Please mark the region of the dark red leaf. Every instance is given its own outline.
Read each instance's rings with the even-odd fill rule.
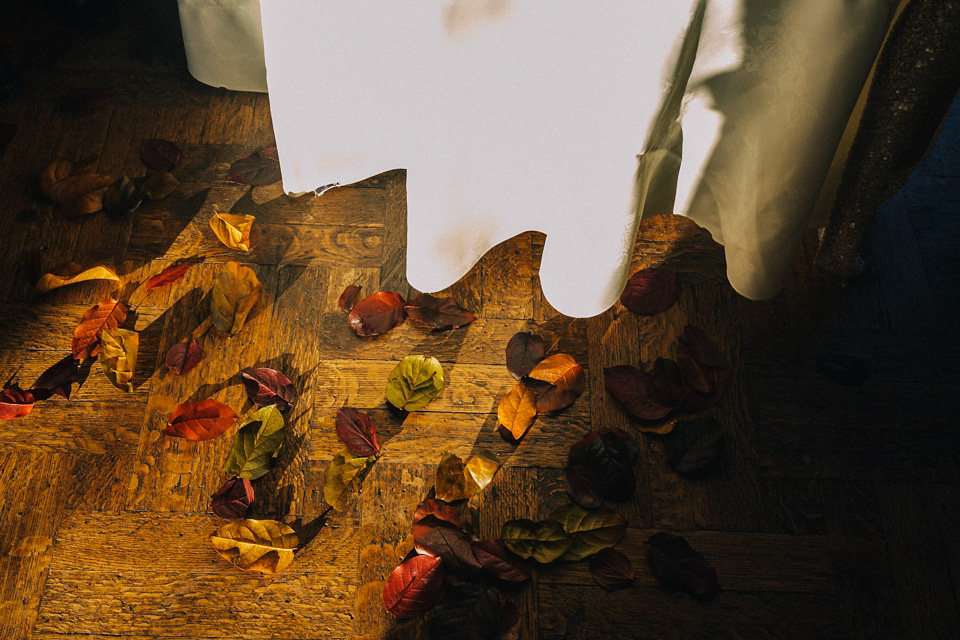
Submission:
[[[425,555],[418,555],[404,561],[394,569],[384,585],[383,602],[388,612],[399,618],[413,618],[434,605],[440,596],[440,588],[443,582],[443,564],[439,558]]]
[[[56,102],[59,107],[67,111],[76,112],[92,112],[106,104],[116,93],[113,89],[98,87],[91,87],[89,88],[79,88],[68,91],[59,97]]]
[[[706,469],[715,461],[723,447],[723,430],[719,423],[708,415],[703,417],[679,422],[665,438],[665,457],[668,464],[681,474],[692,474]]]
[[[662,268],[649,268],[637,272],[627,281],[626,286],[620,298],[621,303],[631,312],[642,315],[654,315],[665,311],[674,305],[679,297],[679,288],[675,274]]]
[[[252,154],[233,163],[229,169],[227,181],[254,186],[264,186],[272,184],[280,180],[281,176],[280,166],[276,146],[264,148]]]
[[[259,406],[275,405],[279,411],[286,411],[295,400],[295,392],[291,381],[284,375],[278,371],[268,368],[256,368],[241,372],[242,380],[249,399]]]
[[[30,413],[34,405],[35,400],[31,392],[22,390],[17,384],[11,382],[11,377],[0,392],[0,420],[8,420],[25,416]]]
[[[254,491],[251,481],[245,478],[233,477],[225,482],[212,496],[210,508],[218,517],[229,519],[241,519],[246,517],[254,498]]]
[[[468,570],[479,570],[481,566],[472,549],[473,538],[466,534],[463,529],[433,515],[428,515],[418,520],[413,528],[414,544],[418,551],[423,554],[439,557],[443,560],[445,570],[455,572],[462,572]]]
[[[688,324],[684,327],[682,335],[679,339],[680,346],[685,347],[690,356],[699,364],[715,368],[727,368],[727,362],[716,343],[712,340],[700,329]]]
[[[353,307],[357,296],[360,290],[359,286],[351,284],[346,287],[342,293],[338,301],[339,306],[342,311],[349,313]]]
[[[410,317],[435,329],[455,329],[475,321],[474,314],[462,308],[451,297],[438,298],[426,293],[422,293],[407,304],[406,312]]]
[[[721,590],[715,569],[707,562],[701,554],[693,549],[683,537],[661,532],[650,537],[646,542],[647,556],[654,574],[663,585],[673,589],[680,590],[699,598],[706,598],[716,594]]]
[[[156,275],[148,279],[146,283],[146,289],[147,291],[166,286],[181,279],[193,265],[190,263],[184,263],[182,264],[169,266]]]
[[[597,583],[605,589],[612,590],[622,589],[633,584],[635,573],[632,564],[625,554],[615,549],[606,548],[591,557],[589,566],[591,574]]]
[[[165,139],[153,138],[143,140],[140,151],[142,160],[148,167],[157,171],[168,172],[172,172],[180,163],[182,159],[182,154],[179,148],[173,143]]]
[[[8,145],[12,140],[17,130],[17,125],[14,123],[0,123],[0,159],[1,161]]]
[[[658,420],[665,417],[670,412],[671,407],[665,406],[659,401],[655,382],[652,375],[637,368],[627,365],[620,365],[604,369],[604,382],[606,390],[630,413],[636,417],[645,420]]]
[[[162,431],[166,435],[183,438],[194,441],[203,441],[212,439],[217,437],[229,429],[237,420],[236,414],[230,407],[211,398],[195,402],[186,402],[177,406],[168,420],[167,425]]]
[[[169,349],[166,355],[165,362],[169,369],[176,375],[185,375],[197,365],[202,358],[202,352],[196,341],[191,340],[189,343],[185,342],[181,342],[174,345]]]
[[[35,400],[44,400],[55,394],[69,399],[71,391],[72,384],[79,381],[80,377],[79,369],[80,361],[69,354],[42,373],[31,387],[30,391]]]
[[[638,453],[638,448],[634,440],[627,434],[619,430],[605,429],[586,434],[572,446],[569,452],[565,479],[567,491],[575,502],[586,508],[594,508],[600,506],[604,499],[621,502],[630,498],[635,488],[635,477],[633,465]]]
[[[517,380],[528,376],[535,366],[545,357],[546,349],[545,343],[541,337],[527,332],[517,332],[509,341],[506,348],[506,363],[508,370]]]
[[[654,385],[655,393],[654,397],[655,401],[667,407],[676,408],[682,403],[684,395],[683,380],[680,367],[674,360],[663,358],[657,358],[650,372]]]
[[[431,621],[430,636],[431,640],[496,640],[500,628],[501,606],[501,599],[498,591],[490,586],[467,582],[450,588],[440,603],[434,609]]]
[[[338,437],[353,454],[362,457],[368,457],[379,453],[380,447],[377,438],[375,425],[369,415],[362,411],[350,408],[338,408],[335,426]]]
[[[479,540],[473,543],[473,551],[484,572],[488,573],[499,579],[510,582],[522,582],[531,578],[531,571],[527,566],[509,554],[502,540],[498,539]]]
[[[353,306],[348,316],[348,325],[358,336],[365,337],[380,335],[386,333],[403,322],[406,317],[406,303],[402,296],[394,292],[377,292],[365,298]]]
[[[432,515],[439,519],[463,530],[466,535],[473,537],[473,529],[469,522],[466,521],[457,509],[448,503],[444,501],[428,498],[419,503],[415,511],[412,523],[415,529],[420,520]]]
[[[828,353],[817,357],[817,368],[828,378],[836,382],[849,385],[861,385],[866,379],[867,370],[863,361],[851,355],[839,353]]]

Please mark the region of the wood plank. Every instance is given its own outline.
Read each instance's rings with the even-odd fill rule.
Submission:
[[[406,278],[406,247],[407,225],[406,190],[406,169],[399,169],[381,175],[386,179],[386,200],[384,224],[383,247],[380,279],[381,285],[385,290],[397,292],[405,298],[410,299],[414,293]]]
[[[9,451],[25,450],[44,452],[106,454],[122,454],[136,451],[145,404],[124,399],[111,399],[87,401],[58,402],[60,398],[53,398],[42,406],[37,406],[29,415],[4,424],[4,429],[0,431],[0,450]],[[118,396],[123,392],[116,390]]]
[[[530,233],[524,233],[509,239],[488,251],[481,260],[482,266],[482,314],[486,318],[534,319],[534,290],[532,264],[532,238]]]

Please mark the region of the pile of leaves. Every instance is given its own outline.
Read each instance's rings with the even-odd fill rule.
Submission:
[[[572,356],[562,353],[546,356],[546,347],[542,338],[528,332],[518,332],[509,341],[506,350],[506,362],[508,370],[518,382],[500,401],[498,407],[498,430],[505,439],[512,442],[519,442],[531,427],[539,413],[560,411],[574,402],[584,390],[586,380],[583,368]]]
[[[360,289],[357,285],[348,285],[339,298],[339,307],[348,314],[348,325],[358,337],[369,337],[385,334],[405,321],[409,317],[423,325],[435,330],[458,329],[476,320],[474,314],[462,308],[451,297],[438,298],[426,293],[421,293],[408,303],[399,293],[388,291],[378,291],[358,301]]]

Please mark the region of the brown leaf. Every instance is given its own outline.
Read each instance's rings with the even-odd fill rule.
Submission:
[[[49,197],[55,202],[62,204],[68,203],[82,197],[105,189],[112,185],[114,181],[111,177],[94,173],[71,175],[58,181],[50,188]]]
[[[147,176],[143,183],[142,190],[144,195],[152,200],[157,200],[165,198],[173,192],[179,186],[179,182],[174,175],[168,172],[160,171],[151,174]]]
[[[202,358],[202,352],[199,346],[194,339],[189,342],[180,342],[173,345],[168,351],[165,358],[165,363],[170,370],[176,375],[185,375],[197,365]]]
[[[387,292],[381,291],[370,295],[354,305],[348,315],[348,325],[358,336],[365,337],[380,335],[386,333],[403,322],[406,317],[406,303],[402,296],[394,292]]]
[[[227,181],[254,186],[264,186],[272,184],[281,179],[281,171],[276,146],[262,148],[251,155],[234,162],[229,169]]]
[[[102,328],[101,333],[99,361],[105,374],[114,386],[129,393],[133,391],[132,381],[136,368],[139,340],[138,332],[121,329]]]
[[[715,368],[727,368],[727,362],[716,343],[698,328],[688,324],[684,327],[682,335],[677,342],[686,349],[687,353],[699,364]]]
[[[362,411],[346,407],[337,409],[335,427],[337,436],[353,454],[363,457],[367,457],[378,454],[381,450],[378,441],[375,426],[369,415]]]
[[[215,492],[211,498],[210,509],[219,517],[229,519],[240,519],[245,518],[255,497],[254,491],[251,481],[246,478],[233,477],[228,480]]]
[[[455,329],[467,325],[475,320],[474,314],[462,308],[451,298],[438,298],[426,293],[421,293],[407,304],[406,309],[408,316],[435,329]]]
[[[51,191],[56,183],[70,176],[75,171],[75,163],[62,157],[58,157],[51,161],[44,169],[40,178],[40,187],[43,194],[48,197],[51,197]]]
[[[204,441],[216,438],[232,427],[237,422],[237,415],[230,407],[211,398],[194,402],[186,402],[177,406],[167,422],[167,426],[161,431],[166,435],[183,438],[193,441]]]
[[[81,380],[79,368],[80,362],[71,354],[66,356],[43,372],[29,390],[35,400],[44,400],[55,394],[69,400],[72,384]]]
[[[441,519],[434,515],[428,515],[418,520],[414,532],[414,543],[418,553],[438,557],[443,561],[445,571],[459,573],[478,570],[482,567],[473,552],[472,544],[474,539],[461,528]]]
[[[469,536],[473,537],[473,529],[469,522],[467,522],[457,509],[451,505],[443,501],[430,498],[426,498],[418,504],[413,517],[412,524],[414,531],[414,535],[416,538],[416,529],[419,522],[427,516],[433,516],[441,520],[461,529]]]
[[[182,154],[178,147],[173,143],[164,139],[154,138],[142,140],[140,151],[141,158],[148,167],[156,171],[165,172],[171,172],[179,165],[182,159]]]
[[[543,389],[538,389],[531,385],[536,394],[536,407],[538,412],[554,411],[562,409],[573,403],[581,394],[585,387],[585,377],[583,369],[572,357],[566,354],[555,354],[546,358],[536,365],[529,375],[531,379],[547,382],[549,386]]]
[[[222,525],[217,533],[211,535],[211,543],[218,554],[241,569],[269,574],[281,571],[292,563],[295,549],[299,543],[297,536],[290,527],[277,521],[247,519]]]
[[[683,591],[695,597],[704,599],[714,595],[721,590],[715,569],[711,566],[699,552],[695,551],[683,537],[661,532],[653,535],[647,541],[646,546],[648,559],[654,574],[661,584],[670,588]]]
[[[100,302],[85,312],[74,332],[71,347],[73,356],[79,360],[98,355],[102,329],[117,329],[126,319],[128,310],[123,303],[111,298]]]
[[[164,269],[160,273],[149,278],[146,283],[146,290],[150,291],[154,289],[167,286],[181,279],[193,265],[190,263],[182,263],[184,264],[172,265]]]
[[[385,583],[383,594],[383,602],[388,612],[398,618],[413,618],[434,605],[440,596],[440,588],[443,582],[443,565],[439,558],[423,555],[417,555],[406,560],[394,569]]]
[[[497,411],[499,431],[503,437],[514,442],[518,442],[522,438],[532,425],[537,415],[536,396],[534,392],[522,382],[518,382],[509,393],[501,398]]]
[[[275,405],[279,411],[287,411],[295,399],[295,391],[291,382],[285,375],[271,368],[255,368],[241,372],[242,380],[249,400],[259,406]]]
[[[211,319],[213,324],[222,331],[228,332],[232,335],[237,333],[242,327],[247,317],[259,298],[261,286],[254,271],[248,267],[242,266],[235,262],[231,261],[225,264],[214,286],[211,298]]]
[[[664,418],[671,411],[671,407],[662,405],[658,398],[655,382],[651,374],[629,365],[620,365],[604,369],[604,384],[607,391],[632,415],[643,420],[658,420]]]
[[[606,590],[618,590],[632,585],[635,577],[635,571],[628,557],[616,549],[607,548],[600,551],[591,558],[589,566],[591,574],[596,582]]]
[[[107,280],[117,281],[121,279],[110,269],[103,266],[96,266],[85,269],[79,265],[70,263],[42,276],[35,286],[36,291],[42,294],[63,286],[91,280]]]
[[[229,248],[245,252],[250,252],[250,235],[255,216],[236,214],[221,214],[214,209],[214,214],[210,221],[210,226],[219,240]]]
[[[531,578],[531,569],[510,556],[502,540],[498,539],[488,539],[479,541],[473,543],[474,555],[480,563],[483,571],[501,580],[509,582],[523,582]]]
[[[545,343],[541,337],[527,332],[517,332],[509,341],[506,348],[506,364],[509,372],[518,380],[529,375],[536,365],[544,359],[546,351]]]
[[[25,416],[30,413],[34,405],[35,400],[32,394],[28,391],[22,390],[17,384],[13,383],[11,377],[0,391],[0,420],[9,420]]]
[[[351,284],[347,286],[339,297],[338,304],[341,310],[348,313],[352,310],[357,296],[360,290],[359,286]]]
[[[622,305],[632,312],[641,315],[654,315],[667,310],[675,304],[679,297],[679,289],[676,274],[661,268],[649,268],[636,272],[627,282],[620,299]]]
[[[604,429],[588,433],[570,447],[568,456],[565,480],[567,492],[575,502],[586,508],[600,507],[605,499],[620,502],[630,499],[635,489],[635,476],[633,465],[637,457],[638,449],[635,441],[627,434],[619,430]]]
[[[665,440],[665,458],[668,464],[681,474],[694,474],[710,467],[723,449],[723,430],[719,423],[709,415],[698,418],[679,422]]]

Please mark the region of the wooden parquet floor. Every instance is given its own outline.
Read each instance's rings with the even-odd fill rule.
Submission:
[[[440,453],[489,448],[505,463],[492,485],[469,503],[479,536],[496,536],[506,519],[544,517],[565,501],[563,469],[569,444],[591,429],[617,426],[638,436],[636,496],[618,507],[630,526],[620,546],[638,568],[637,586],[610,594],[594,584],[584,562],[547,567],[510,596],[523,614],[522,638],[956,638],[960,625],[960,494],[957,251],[960,246],[960,114],[955,113],[913,181],[880,211],[863,255],[867,271],[845,291],[818,281],[809,268],[813,239],[800,254],[784,292],[771,302],[744,301],[725,283],[722,250],[686,220],[660,217],[643,222],[633,267],[661,265],[678,272],[683,291],[678,305],[658,316],[638,317],[618,306],[595,318],[574,320],[557,314],[541,296],[536,275],[543,235],[526,233],[496,248],[447,293],[479,317],[469,328],[432,334],[408,323],[379,338],[360,340],[348,328],[336,300],[347,283],[410,293],[402,277],[405,231],[404,174],[397,170],[314,199],[290,199],[273,190],[226,183],[228,164],[273,140],[267,96],[212,89],[191,79],[180,61],[145,64],[129,54],[138,32],[77,39],[55,62],[38,61],[35,47],[56,48],[54,23],[22,5],[1,28],[3,48],[24,65],[25,89],[0,107],[0,122],[18,126],[0,162],[0,265],[0,374],[29,382],[68,352],[73,329],[85,309],[117,290],[132,302],[141,347],[132,394],[115,389],[95,367],[88,381],[69,401],[52,397],[23,418],[0,424],[0,639],[130,638],[416,638],[430,635],[423,621],[396,623],[381,605],[382,581],[410,549],[412,509],[430,491]],[[206,507],[226,475],[220,468],[233,437],[198,443],[164,437],[158,431],[177,402],[213,397],[243,412],[249,408],[237,371],[254,366],[274,366],[290,375],[301,396],[288,416],[289,433],[275,470],[258,482],[254,514],[303,525],[323,512],[322,482],[326,466],[339,448],[333,426],[337,406],[367,409],[380,425],[383,454],[344,513],[335,513],[285,572],[270,577],[239,571],[215,555],[207,538],[219,522]],[[679,331],[691,322],[715,338],[733,365],[730,385],[715,411],[727,443],[714,474],[693,480],[676,475],[664,461],[662,439],[640,434],[602,387],[604,366],[644,364],[671,353]],[[123,218],[65,218],[36,194],[39,173],[52,157],[97,158],[101,174],[143,176],[138,145],[150,136],[171,139],[184,150],[178,191]],[[496,434],[496,402],[514,384],[504,365],[505,343],[518,330],[536,331],[587,367],[588,390],[566,411],[541,418],[518,447]],[[227,259],[253,267],[264,289],[247,325],[233,338],[210,331],[200,367],[182,378],[169,374],[162,360],[170,345],[203,332],[210,287]],[[660,587],[648,568],[642,543],[656,530],[682,534],[716,566],[723,592],[705,603]],[[385,410],[383,387],[392,365],[410,353],[439,358],[448,384],[439,400],[401,420]],[[37,273],[68,262],[115,265],[121,284],[82,283],[39,296],[32,290]],[[222,247],[207,225],[214,208],[257,216],[252,252],[243,254]],[[815,356],[830,350],[863,358],[870,374],[863,386],[842,386],[817,372]],[[65,112],[54,101],[69,88],[102,86],[117,90],[107,104],[88,115]],[[146,293],[140,283],[169,264],[195,255],[204,261],[173,287]]]

